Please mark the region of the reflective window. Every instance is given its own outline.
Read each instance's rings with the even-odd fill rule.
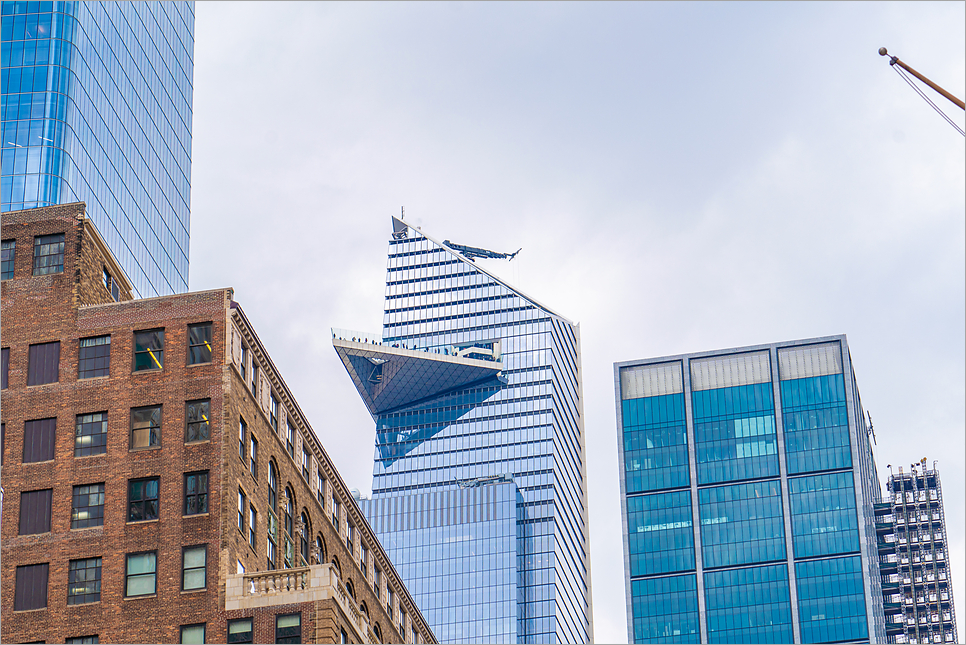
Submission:
[[[703,563],[706,568],[782,560],[786,557],[780,481],[768,481],[698,489],[698,496],[700,509]]]
[[[135,449],[155,447],[160,447],[161,437],[161,405],[131,409],[131,433],[130,448]]]
[[[68,582],[68,593],[67,604],[72,605],[100,601],[101,583],[101,571],[102,561],[100,557],[69,561]]]
[[[134,522],[158,519],[159,511],[159,478],[152,478],[137,479],[129,481],[128,507],[127,522]]]
[[[78,369],[78,378],[83,379],[104,376],[109,376],[110,368],[110,350],[111,335],[80,339],[79,344]]]
[[[846,406],[844,377],[841,373],[780,382],[781,391],[787,463],[789,473],[793,474],[847,467],[852,466],[848,416]]]
[[[77,486],[73,486],[72,502],[71,525],[72,529],[103,525],[104,511],[104,483]]]
[[[107,412],[91,413],[76,416],[74,456],[79,457],[106,453],[107,442],[107,423],[108,417]]]
[[[184,506],[183,515],[189,515],[203,514],[208,512],[208,471],[201,472],[186,473],[184,477]]]
[[[623,432],[626,487],[627,493],[632,493],[689,485],[689,471],[686,423],[683,394],[671,394],[622,401]]]
[[[799,562],[795,564],[802,643],[849,642],[867,640],[868,628],[861,558],[853,557]]]
[[[186,426],[185,443],[209,440],[210,432],[209,422],[210,410],[210,400],[190,401],[186,403]]]
[[[635,580],[631,581],[634,643],[700,643],[700,636],[697,591],[697,580],[694,574],[680,576]]]
[[[705,573],[705,586],[708,638],[709,643],[789,643],[793,641],[793,636],[787,564],[767,566]]]
[[[631,576],[648,575],[695,569],[691,496],[689,489],[684,491],[627,497],[627,517],[629,537]]]
[[[212,359],[212,349],[210,344],[212,335],[212,323],[188,325],[188,365],[206,363],[210,363]]]
[[[859,550],[858,522],[853,477],[853,472],[841,472],[788,479],[789,501],[791,507],[794,556],[799,558],[854,552]]]
[[[147,331],[134,333],[134,371],[155,370],[163,370],[164,358],[164,329]]]
[[[37,276],[63,272],[65,240],[64,233],[34,237],[33,275]]]
[[[0,260],[0,279],[5,280],[14,278],[15,244],[15,240],[2,240],[2,250],[0,250],[0,256],[3,256]]]

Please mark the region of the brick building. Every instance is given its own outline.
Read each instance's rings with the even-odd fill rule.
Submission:
[[[147,299],[132,299],[132,287],[85,214],[83,203],[4,213],[2,231],[2,531],[0,603],[3,642],[436,642],[433,635],[229,288]]]

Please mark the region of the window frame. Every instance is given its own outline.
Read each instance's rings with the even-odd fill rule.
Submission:
[[[16,567],[14,601],[14,611],[30,611],[42,609],[46,609],[48,605],[49,587],[49,563],[36,563],[34,564],[20,565]],[[28,602],[34,599],[32,592],[37,592],[37,588],[43,587],[43,605]],[[37,575],[36,579],[27,578],[32,575]],[[36,593],[38,601],[41,594]],[[44,583],[41,585],[41,578]]]
[[[75,559],[69,560],[67,595],[67,603],[69,606],[95,603],[101,601],[102,565],[102,557],[98,557]],[[80,582],[96,582],[96,592],[86,593],[81,594],[73,593],[72,585],[77,585],[76,573],[80,570],[88,571],[86,570],[96,570],[96,578],[89,580],[81,580]],[[75,563],[90,563],[96,561],[96,566],[84,566],[83,569],[75,568]],[[82,600],[76,600],[72,602],[72,598],[79,598],[85,598]],[[96,596],[96,598],[86,599],[90,596]]]
[[[295,437],[296,433],[296,428],[287,419],[286,425],[287,429],[286,442],[286,449],[292,459],[294,460]]]
[[[0,389],[7,389],[9,385],[9,363],[10,347],[5,347],[0,350]]]
[[[242,617],[244,618],[230,619],[227,622],[227,628],[226,635],[228,644],[250,644],[254,642],[254,617]],[[248,631],[239,633],[247,634],[247,638],[243,637],[239,638],[232,638],[232,626],[247,623],[248,627]]]
[[[16,259],[16,239],[9,239],[0,241],[0,280],[4,280],[13,279],[15,275]]]
[[[237,524],[238,529],[245,537],[245,523],[246,525],[245,517],[248,505],[246,493],[239,486],[238,493]]]
[[[132,368],[132,373],[145,372],[156,372],[163,371],[164,363],[165,327],[145,330],[137,330],[133,332],[134,336],[132,348],[133,359]],[[147,336],[151,334],[158,334],[159,347],[146,346],[145,342],[139,340],[139,336]],[[139,367],[139,357],[149,356],[154,363],[146,360],[142,361],[144,366]],[[139,345],[144,347],[144,349],[138,350]]]
[[[108,428],[108,411],[102,411],[75,415],[75,429],[74,458],[106,454],[107,450]],[[83,437],[91,437],[89,446],[78,446],[78,441]],[[94,428],[96,423],[101,428],[101,432],[84,432],[84,430]],[[101,419],[95,419],[98,415]]]
[[[136,523],[158,521],[160,516],[160,479],[157,475],[153,477],[133,478],[128,480],[128,490],[127,523]],[[136,500],[132,499],[132,485],[143,482],[146,484],[153,481],[157,488],[156,497],[147,497],[147,486],[145,486],[145,495],[142,499]],[[135,504],[139,504],[143,507],[141,519],[132,519],[132,510]],[[155,502],[155,513],[154,517],[145,517],[149,505],[152,500]]]
[[[258,477],[258,441],[253,432],[249,432],[249,471],[254,479],[257,481]]]
[[[56,430],[56,417],[38,419],[29,419],[24,421],[24,434],[22,463],[42,463],[53,460],[55,456]]]
[[[84,380],[94,378],[110,377],[111,339],[111,334],[95,336],[78,339],[78,380]],[[97,360],[106,359],[106,365],[97,366]],[[107,342],[97,342],[105,338]],[[89,363],[94,363],[94,367],[89,367]],[[84,346],[85,341],[91,343]],[[106,348],[106,355],[105,350],[100,348]]]
[[[201,591],[207,589],[207,556],[208,544],[199,544],[199,545],[182,546],[182,564],[181,591]],[[202,551],[204,554],[204,563],[200,566],[188,567],[186,558],[189,551],[195,552]],[[200,586],[188,588],[186,585],[186,578],[189,573],[196,572],[201,570],[204,583]]]
[[[277,614],[275,622],[275,643],[301,643],[302,639],[302,616],[301,612],[295,612],[284,614]],[[292,627],[279,627],[280,619],[298,616],[298,622],[297,633],[280,635],[280,629],[295,629]]]
[[[207,643],[207,636],[206,623],[195,623],[191,624],[181,625],[179,633],[179,643],[185,643],[185,629],[192,629],[201,628],[201,643]]]
[[[211,421],[210,406],[211,402],[209,398],[186,401],[185,406],[185,436],[184,443],[188,444],[201,443],[210,441]],[[202,405],[206,406],[204,413],[199,411],[202,420],[192,420],[192,406],[200,406]],[[192,426],[195,426],[198,437],[202,436],[201,429],[203,425],[204,431],[202,438],[191,438]]]
[[[243,463],[244,464],[247,460],[246,445],[248,432],[246,423],[243,418],[239,417],[239,456]]]
[[[161,442],[163,419],[163,405],[154,405],[131,408],[130,413],[130,423],[129,450],[133,451],[157,449],[161,448]],[[135,428],[135,414],[151,411],[150,417],[153,417],[155,409],[157,412],[157,425],[152,425],[153,418],[149,418],[148,425],[137,428]],[[147,429],[147,445],[139,446],[135,444],[135,431],[141,432]],[[156,439],[156,443],[152,443],[152,439]]]
[[[311,452],[306,448],[304,439],[303,441],[302,450],[302,465],[301,463],[302,476],[306,483],[310,483]]]
[[[63,273],[64,269],[66,244],[66,233],[55,233],[51,234],[34,236],[33,257],[33,265],[32,276],[39,276]],[[52,257],[55,261],[42,261]],[[54,252],[44,252],[50,250],[54,248]],[[59,256],[59,263],[55,262]]]
[[[198,515],[207,515],[209,511],[209,470],[184,473],[183,480],[183,517],[188,517]],[[195,500],[195,508],[202,507],[198,500],[203,500],[204,510],[198,510],[189,513],[191,500]],[[195,482],[195,492],[189,494],[189,479],[193,478]],[[202,493],[200,484],[203,480],[204,486],[204,490]]]
[[[125,554],[124,593],[124,598],[135,598],[155,596],[157,593],[157,550],[150,550]],[[132,557],[140,556],[149,555],[154,556],[154,567],[153,571],[132,574],[130,571]],[[129,593],[131,584],[133,578],[146,577],[150,575],[153,579],[153,590],[149,592],[134,594]]]
[[[276,434],[278,434],[279,402],[273,391],[270,394],[270,401],[269,414],[270,424]]]
[[[51,532],[52,496],[53,488],[23,491],[20,495],[18,536],[34,535],[42,535]]]
[[[249,502],[249,514],[248,521],[249,525],[248,532],[248,543],[253,550],[256,550],[257,546],[257,511],[253,505]]]
[[[59,340],[43,343],[37,343],[28,345],[28,362],[27,387],[33,387],[56,383],[59,383],[59,370],[61,342]]]
[[[71,524],[70,530],[104,526],[105,482],[75,485],[72,488]],[[100,509],[98,513],[88,511],[88,516],[82,519],[78,515],[83,509]],[[101,504],[90,504],[91,495],[99,495]],[[86,496],[87,504],[82,506],[77,503]],[[100,491],[91,491],[90,488],[100,486]],[[78,489],[88,489],[86,492]],[[79,525],[82,521],[84,525]]]
[[[187,331],[187,356],[186,360],[188,366],[212,364],[214,357],[214,351],[211,345],[213,337],[213,322],[204,322],[200,323],[189,324]],[[203,330],[207,329],[207,338],[202,338],[199,343],[197,338],[193,338],[193,332],[196,330]],[[197,348],[197,357],[204,359],[207,352],[207,360],[193,360],[193,351]]]

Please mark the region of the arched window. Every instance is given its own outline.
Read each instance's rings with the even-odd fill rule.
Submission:
[[[309,536],[311,529],[307,513],[303,511],[300,516],[300,522],[302,530],[299,538],[300,552],[305,565],[311,564],[310,563],[309,543],[310,544]]]
[[[381,643],[383,642],[383,639],[380,626],[377,622],[373,626],[373,632],[378,642]]]
[[[321,534],[316,537],[315,544],[317,552],[317,563],[323,563],[327,560],[327,555],[325,546],[325,542]]]
[[[335,568],[339,577],[341,578],[342,577],[341,566],[337,556],[333,556],[331,563]]]
[[[276,467],[274,461],[270,461],[269,464],[268,490],[269,498],[269,507],[272,511],[277,513],[277,498],[278,484]]]
[[[295,502],[293,493],[289,487],[286,488],[287,498],[284,513],[284,528],[290,537],[294,535],[293,519]]]
[[[354,587],[351,580],[346,580],[345,583],[346,590],[349,596],[355,600]]]
[[[368,607],[364,601],[362,601],[359,608],[361,612],[362,613],[366,616],[367,620],[371,620],[369,613]]]

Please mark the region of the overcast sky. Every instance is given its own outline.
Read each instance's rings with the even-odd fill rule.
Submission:
[[[241,4],[200,2],[196,5],[190,289],[231,286],[349,487],[370,490],[374,425],[330,344],[329,327],[380,331],[390,219],[405,205],[407,220],[439,238],[504,251],[523,250],[512,263],[489,261],[485,267],[581,325],[596,638],[600,642],[626,641],[613,362],[842,333],[847,334],[864,406],[873,414],[879,472],[924,458],[940,461],[956,596],[965,599],[964,464],[966,233],[964,139],[904,83],[876,51],[881,45],[959,97],[966,95],[966,3],[827,3]],[[963,111],[932,93],[937,104],[963,126]]]

